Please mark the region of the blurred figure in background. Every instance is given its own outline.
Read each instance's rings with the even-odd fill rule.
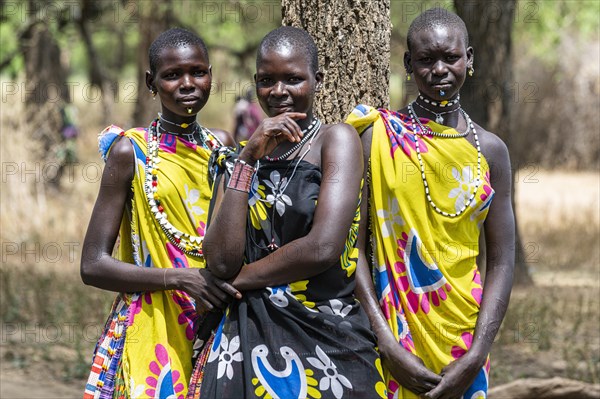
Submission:
[[[236,142],[246,141],[249,139],[263,119],[263,115],[259,106],[254,102],[251,90],[247,90],[244,96],[236,96],[236,103],[234,107],[234,114],[235,122],[234,133]]]

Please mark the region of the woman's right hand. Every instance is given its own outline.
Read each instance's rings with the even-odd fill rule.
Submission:
[[[438,385],[442,378],[440,375],[434,373],[426,367],[421,359],[405,349],[398,343],[394,341],[389,343],[379,342],[379,351],[384,365],[390,372],[400,385],[419,395],[424,394],[430,391]]]
[[[307,118],[305,113],[291,112],[286,112],[271,118],[267,118],[261,121],[259,125],[240,154],[240,159],[253,165],[258,160],[271,153],[279,144],[285,140],[296,143],[302,139],[302,130],[296,122],[296,120]]]
[[[190,268],[188,269],[174,269],[183,271],[183,276],[180,276],[180,289],[186,292],[195,300],[197,313],[201,313],[225,308],[234,298],[241,299],[241,293],[227,282],[216,277],[207,269]]]

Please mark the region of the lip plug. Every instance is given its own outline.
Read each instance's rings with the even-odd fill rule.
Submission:
[[[439,91],[440,96],[443,96],[441,97],[445,96],[445,92],[442,90]]]
[[[187,113],[190,114],[192,113],[193,109],[191,108],[187,108]]]

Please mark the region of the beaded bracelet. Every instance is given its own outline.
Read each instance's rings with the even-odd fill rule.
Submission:
[[[228,183],[227,188],[242,192],[249,193],[251,188],[252,180],[255,171],[254,167],[251,166],[242,160],[236,159],[234,164],[234,168],[230,179]]]

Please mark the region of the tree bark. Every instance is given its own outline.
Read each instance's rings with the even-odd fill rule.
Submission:
[[[61,61],[61,50],[44,20],[31,23],[19,38],[19,47],[24,59],[26,92],[25,103],[25,114],[28,116],[26,126],[38,159],[45,164],[44,182],[58,188],[62,171],[66,162],[60,155],[64,150],[65,139],[62,134],[62,130],[64,121],[62,112],[66,104],[70,101],[68,88],[66,83],[67,77],[67,72]]]
[[[113,112],[114,99],[118,97],[118,80],[113,77],[117,75],[109,73],[108,62],[100,56],[92,39],[93,34],[90,30],[90,22],[99,17],[102,12],[102,6],[100,2],[96,2],[92,0],[80,0],[81,13],[74,22],[79,32],[86,50],[86,54],[88,62],[88,78],[91,84],[99,89],[101,93],[102,103],[102,112],[104,116],[104,124],[110,123]],[[125,40],[120,40],[121,44]]]
[[[364,103],[377,107],[389,107],[389,97],[390,36],[391,32],[390,13],[390,0],[334,0],[325,2],[320,0],[282,0],[282,13],[283,25],[290,25],[305,29],[313,36],[319,51],[320,69],[326,74],[322,91],[317,96],[315,107],[316,114],[327,123],[343,121],[356,104]]]
[[[137,98],[133,116],[133,125],[143,127],[148,125],[152,119],[156,118],[157,114],[160,110],[160,103],[158,95],[154,101],[145,84],[145,73],[149,69],[148,54],[148,50],[151,44],[159,34],[168,29],[174,20],[171,10],[171,1],[145,0],[141,0],[135,3],[138,14],[139,43],[137,55],[137,69],[138,73],[137,86]]]
[[[512,30],[517,0],[453,0],[457,13],[465,22],[469,35],[470,44],[474,49],[474,64],[475,72],[472,77],[468,77],[461,91],[461,103],[473,120],[499,136],[507,145],[510,153],[513,173],[512,197],[514,206],[515,171],[519,165],[518,152],[513,150],[513,142],[516,143],[516,133],[511,125],[511,118],[513,99],[512,50]],[[515,218],[516,240],[515,285],[528,285],[533,283],[524,255],[525,251],[520,237],[517,220]]]

